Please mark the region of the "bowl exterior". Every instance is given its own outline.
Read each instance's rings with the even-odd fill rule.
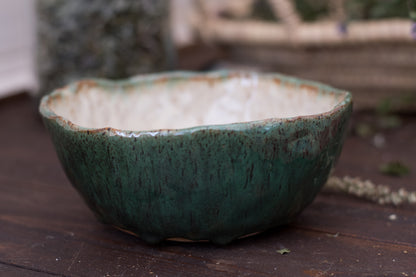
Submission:
[[[60,118],[43,116],[44,122],[52,137],[58,156],[69,179],[95,214],[101,221],[134,233],[149,243],[156,243],[168,238],[178,237],[194,240],[209,240],[219,244],[224,244],[244,235],[256,232],[287,223],[303,210],[314,198],[328,178],[329,173],[340,153],[352,107],[350,102],[340,108],[326,114],[282,120],[270,120],[178,130],[164,130],[148,132],[127,132],[109,128],[92,130],[74,128]]]

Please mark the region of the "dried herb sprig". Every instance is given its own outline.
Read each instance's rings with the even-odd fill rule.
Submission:
[[[396,191],[392,190],[389,186],[383,185],[377,185],[372,182],[368,180],[363,180],[359,178],[355,178],[347,176],[342,178],[331,176],[325,185],[325,190],[329,190],[333,191],[342,192],[372,201],[382,205],[391,204],[396,206],[404,204],[416,204],[416,191],[410,192],[403,188]]]

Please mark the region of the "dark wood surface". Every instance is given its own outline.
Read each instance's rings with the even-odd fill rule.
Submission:
[[[35,102],[26,96],[14,97],[0,102],[0,276],[412,276],[416,275],[416,207],[411,205],[399,207],[382,206],[341,194],[322,192],[310,206],[290,225],[237,241],[224,248],[207,243],[190,243],[166,242],[157,246],[146,245],[140,239],[116,230],[97,221],[67,180],[60,166],[48,135],[38,117]],[[392,184],[395,188],[403,187],[416,191],[416,117],[407,116],[401,128],[384,133],[387,145],[381,149],[374,148],[370,139],[349,136],[334,174],[366,177],[380,183]],[[412,168],[411,174],[401,179],[381,175],[378,170],[379,163],[394,159],[404,161]],[[290,253],[282,255],[276,251],[284,248],[290,249]],[[388,218],[393,213],[398,217],[395,221]]]

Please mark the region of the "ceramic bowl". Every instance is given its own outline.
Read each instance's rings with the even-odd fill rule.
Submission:
[[[79,81],[43,97],[40,106],[40,112],[53,140],[58,156],[69,179],[94,213],[101,221],[137,235],[147,242],[156,243],[165,239],[178,238],[193,240],[208,240],[218,244],[225,244],[237,238],[289,222],[311,202],[325,182],[340,152],[352,108],[350,93],[324,85],[280,75],[232,72],[193,73],[188,71],[140,76],[122,81],[92,80]]]

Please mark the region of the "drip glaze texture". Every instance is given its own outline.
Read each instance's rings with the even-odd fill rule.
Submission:
[[[276,74],[263,74],[232,72],[195,73],[187,72],[174,72],[161,74],[145,75],[122,81],[91,80],[78,82],[43,97],[40,106],[40,112],[53,141],[59,158],[70,181],[100,221],[137,235],[148,243],[157,243],[168,238],[183,238],[193,240],[209,240],[218,244],[226,244],[239,237],[288,223],[312,201],[325,182],[341,150],[352,108],[351,97],[349,93],[324,85]],[[319,101],[323,97],[335,98],[333,107],[328,111],[316,114],[286,118],[266,118],[261,120],[199,126],[181,129],[131,130],[116,129],[112,126],[93,128],[77,125],[54,111],[54,101],[71,101],[61,95],[68,92],[75,94],[86,88],[94,89],[98,87],[113,93],[124,93],[123,89],[137,89],[134,93],[140,93],[140,87],[163,83],[168,86],[173,83],[223,82],[234,78],[250,78],[255,75],[257,79],[272,80],[275,87],[293,88],[293,94],[302,89],[310,90],[314,96],[313,101]]]

